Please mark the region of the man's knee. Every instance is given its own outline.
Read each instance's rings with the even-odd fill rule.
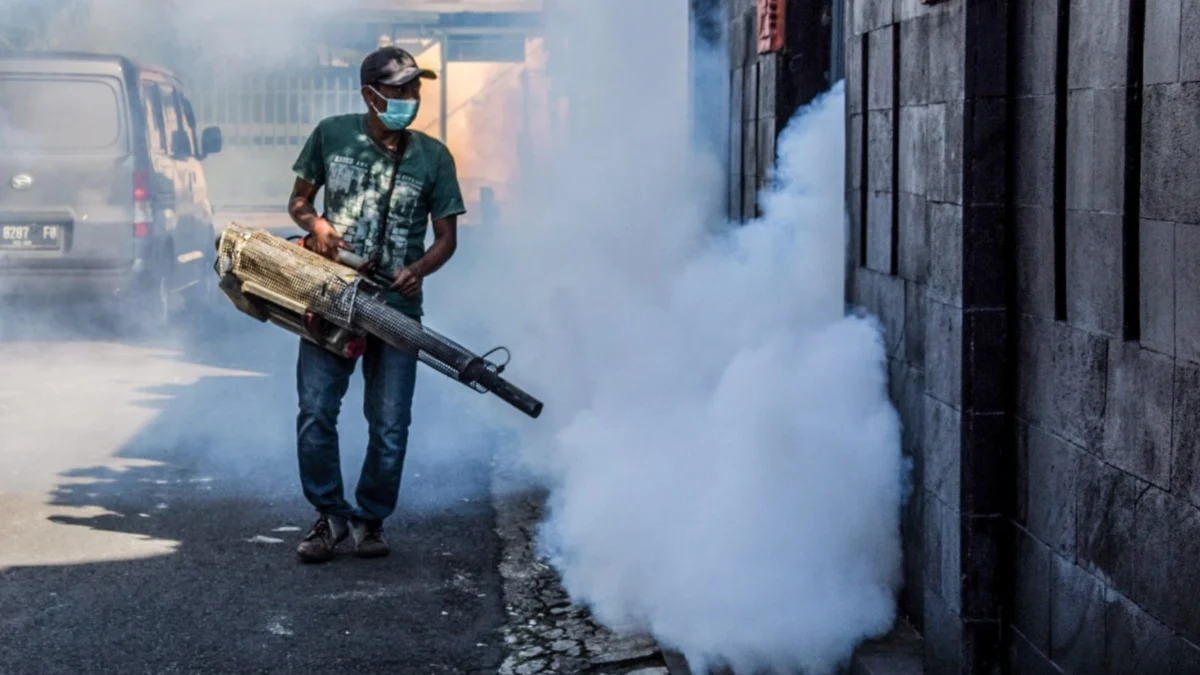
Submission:
[[[347,390],[350,372],[335,356],[314,345],[304,342],[301,347],[300,359],[297,368],[297,393],[301,418],[331,425],[339,416],[342,400]]]
[[[319,398],[308,398],[302,397],[299,406],[299,417],[301,424],[315,424],[325,427],[334,427],[340,414],[340,403]]]
[[[382,433],[400,433],[406,431],[411,423],[411,412],[415,387],[417,363],[415,358],[389,346],[383,346],[379,351],[371,355],[371,363],[366,366],[366,383],[365,412],[372,425]]]
[[[412,421],[412,396],[384,396],[376,395],[367,397],[365,414],[372,432],[383,437],[399,439],[407,433]]]
[[[313,418],[323,420],[336,419],[340,411],[343,395],[341,389],[336,381],[325,378],[316,378],[308,379],[302,377],[297,388],[299,409],[302,415]]]

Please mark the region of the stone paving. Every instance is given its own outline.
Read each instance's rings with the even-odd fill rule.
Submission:
[[[553,673],[576,673],[590,675],[668,675],[666,663],[656,641],[646,635],[618,635],[597,624],[585,607],[572,605],[554,569],[537,557],[532,545],[534,532],[543,514],[544,494],[530,490],[518,490],[511,473],[498,465],[493,472],[493,497],[497,515],[497,531],[504,548],[501,567],[509,623],[505,629],[506,656],[498,675],[533,675]]]

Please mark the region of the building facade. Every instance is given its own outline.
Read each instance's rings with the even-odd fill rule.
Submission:
[[[1200,266],[1200,205],[1188,181],[1200,134],[1200,4],[1178,0],[992,0],[847,0],[847,207],[851,217],[850,299],[880,316],[889,333],[892,395],[905,420],[905,449],[916,461],[919,490],[905,519],[908,565],[904,606],[924,637],[926,673],[1200,673],[1200,612],[1195,608],[1200,571],[1200,405]]]

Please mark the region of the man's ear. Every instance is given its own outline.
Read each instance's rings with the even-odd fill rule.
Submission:
[[[376,100],[379,96],[370,86],[362,86],[361,91],[363,99],[369,110],[378,111],[378,106]]]

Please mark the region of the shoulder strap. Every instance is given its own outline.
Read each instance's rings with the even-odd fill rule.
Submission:
[[[382,257],[389,228],[388,223],[392,198],[394,191],[401,163],[409,141],[409,132],[405,131],[401,136],[393,160],[393,169],[389,186],[387,191],[383,198],[383,202],[379,211],[379,225],[377,229],[377,237],[372,257],[370,263],[373,268],[377,269],[382,267]]]

